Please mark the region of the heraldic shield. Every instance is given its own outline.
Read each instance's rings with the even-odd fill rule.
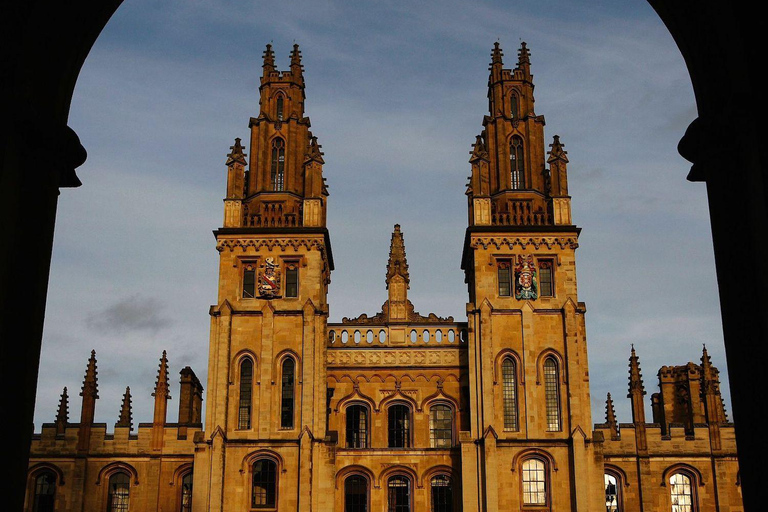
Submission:
[[[258,286],[260,297],[269,299],[279,297],[281,276],[279,266],[272,257],[267,257],[260,271],[258,281]]]
[[[536,266],[532,255],[524,256],[520,255],[517,260],[514,273],[515,277],[515,297],[519,300],[535,300],[538,296],[538,287]]]

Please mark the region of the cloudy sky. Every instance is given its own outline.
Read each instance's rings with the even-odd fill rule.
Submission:
[[[152,393],[160,353],[167,349],[173,375],[189,364],[206,383],[209,305],[216,301],[217,256],[211,231],[222,224],[226,155],[235,137],[247,138],[249,117],[258,114],[258,88],[264,44],[273,42],[279,67],[286,70],[292,42],[301,44],[307,87],[307,112],[325,153],[325,172],[330,190],[328,219],[336,266],[330,291],[331,319],[377,312],[385,298],[384,277],[392,224],[402,224],[410,267],[412,300],[418,311],[465,319],[466,290],[459,266],[466,220],[465,188],[469,151],[487,108],[486,89],[490,48],[498,39],[512,68],[522,40],[531,48],[538,114],[545,114],[547,138],[559,133],[568,151],[574,222],[583,228],[578,252],[579,299],[586,302],[594,422],[602,422],[605,392],[614,393],[619,421],[631,421],[626,395],[629,346],[636,344],[650,395],[659,366],[699,360],[702,342],[726,373],[707,207],[704,185],[685,182],[688,165],[676,152],[676,144],[695,114],[693,94],[682,58],[656,15],[643,0],[581,1],[465,1],[383,2],[219,0],[127,0],[107,26],[86,62],[76,88],[69,121],[90,155],[79,171],[84,186],[61,194],[52,264],[35,425],[53,420],[61,387],[69,386],[71,422],[79,420],[81,382],[90,349],[97,351],[100,394],[95,420],[115,424],[125,386],[132,386],[134,421],[151,421]],[[177,400],[173,400],[168,420],[176,421]],[[174,376],[172,397],[178,399],[178,378]]]

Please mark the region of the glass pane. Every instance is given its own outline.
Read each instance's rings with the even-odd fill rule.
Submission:
[[[504,430],[518,431],[518,421],[516,397],[516,370],[514,360],[510,358],[505,358],[502,364],[503,397],[504,417]]]
[[[430,410],[430,437],[431,447],[436,448],[450,448],[452,445],[452,410],[449,406],[443,405],[435,405]]]
[[[368,498],[367,494],[368,490],[367,480],[363,477],[358,475],[348,477],[345,481],[345,512],[367,512],[368,508]]]
[[[389,447],[397,448],[410,447],[409,417],[410,411],[408,407],[404,405],[394,405],[388,408],[388,419]]]
[[[605,492],[605,507],[606,512],[618,512],[619,508],[618,499],[618,486],[616,477],[608,474],[604,474]]]
[[[367,408],[359,405],[355,405],[347,408],[346,419],[346,436],[348,448],[367,448]]]
[[[410,512],[410,481],[405,477],[400,476],[390,477],[388,484],[388,512]]]
[[[670,477],[670,488],[672,508],[672,512],[693,512],[693,496],[691,484],[691,479],[687,476],[678,472]]]
[[[251,269],[245,269],[243,276],[243,298],[255,298],[255,270]]]
[[[181,497],[181,501],[180,512],[191,512],[192,508],[192,496],[193,480],[192,473],[189,473],[184,476],[182,480]]]
[[[241,364],[240,379],[240,394],[238,420],[238,429],[249,429],[251,420],[252,390],[253,364],[251,360],[246,358]]]
[[[447,475],[440,475],[432,478],[431,484],[432,494],[432,512],[452,512],[453,508],[453,500],[451,480]]]
[[[281,418],[281,428],[293,428],[294,418],[294,397],[295,365],[293,359],[288,358],[283,362],[282,381]]]
[[[523,502],[527,505],[546,505],[546,489],[545,470],[544,463],[537,459],[528,459],[523,464]]]
[[[550,357],[545,362],[544,366],[545,384],[547,423],[547,431],[558,431],[561,429],[560,422],[559,399],[559,393],[557,363]]]
[[[290,297],[293,298],[298,296],[298,268],[294,265],[289,266],[286,270],[286,291],[285,293],[286,297]]]
[[[276,479],[277,475],[276,468],[276,463],[270,460],[263,459],[255,462],[253,466],[252,505],[253,508],[274,508],[276,504]]]
[[[56,489],[56,477],[54,473],[46,471],[38,476],[35,481],[35,491],[33,505],[33,512],[53,512],[54,510],[55,495]]]
[[[124,473],[115,473],[110,477],[109,482],[107,512],[127,512],[129,504],[130,484],[130,479],[128,475]]]

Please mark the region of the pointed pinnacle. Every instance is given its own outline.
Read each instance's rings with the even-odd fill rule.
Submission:
[[[523,64],[527,64],[530,65],[530,51],[528,50],[526,42],[522,42],[519,50],[518,51],[518,67],[522,67]]]
[[[611,424],[616,422],[614,405],[612,400],[611,393],[607,393],[606,406],[606,423]]]
[[[301,66],[301,53],[299,49],[299,45],[298,44],[294,44],[290,56],[291,62],[291,66]]]
[[[117,427],[129,427],[129,430],[132,430],[133,425],[132,414],[132,400],[130,391],[130,387],[126,387],[122,402],[121,409],[118,421],[115,425]]]
[[[81,391],[80,396],[89,396],[95,399],[98,399],[97,364],[95,356],[95,350],[92,350],[88,363]]]
[[[500,46],[498,41],[496,41],[492,50],[491,56],[492,58],[491,65],[497,64],[502,65],[503,63],[503,52]]]
[[[56,423],[60,423],[67,424],[69,416],[68,405],[68,391],[66,386],[65,386],[61,395],[56,418]]]
[[[159,367],[154,393],[152,393],[152,396],[166,398],[166,399],[170,398],[168,378],[168,364],[166,351],[164,350],[161,357]]]
[[[228,157],[225,165],[229,166],[236,162],[246,166],[246,161],[245,157],[244,148],[241,143],[241,138],[235,138],[235,142],[233,146],[230,146],[230,153],[226,155]]]
[[[569,162],[567,155],[567,151],[564,150],[564,144],[561,143],[559,135],[554,135],[553,139],[553,143],[548,146],[552,148],[548,153],[550,156],[547,161],[547,163],[551,163],[557,160],[562,160],[567,163]]]
[[[635,351],[633,344],[631,350],[631,355],[629,359],[629,386],[630,398],[633,390],[639,390],[644,395],[646,394],[643,383],[641,371],[639,363],[639,359]]]
[[[269,70],[275,70],[274,54],[271,44],[267,44],[266,49],[263,54],[263,65],[265,72],[269,71],[265,68],[269,68]]]
[[[405,280],[407,287],[410,283],[403,236],[401,232],[399,224],[395,224],[391,239],[389,258],[387,266],[386,284],[388,290],[391,279],[396,275],[401,275]]]

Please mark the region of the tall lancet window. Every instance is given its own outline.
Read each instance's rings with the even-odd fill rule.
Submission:
[[[285,153],[285,142],[279,137],[274,139],[272,143],[271,177],[272,191],[282,191],[284,188]]]
[[[510,143],[511,182],[510,189],[521,189],[525,188],[524,173],[524,159],[523,140],[518,136],[513,136]]]
[[[251,429],[252,394],[253,364],[250,358],[244,358],[240,366],[240,391],[239,402],[238,425],[238,429]]]
[[[32,512],[53,512],[54,510],[56,487],[56,475],[50,471],[43,471],[35,480],[35,486]]]
[[[561,431],[561,426],[558,375],[558,367],[553,357],[548,357],[544,363],[544,373],[546,401],[547,427],[547,431]]]
[[[276,103],[277,119],[281,121],[283,120],[284,99],[282,95],[278,95]]]
[[[283,429],[291,429],[294,425],[294,393],[295,371],[295,363],[293,359],[289,357],[284,360],[282,367],[282,377],[281,414],[280,427]]]
[[[514,360],[510,357],[506,357],[502,363],[503,402],[504,424],[504,430],[511,431],[518,431],[517,391],[516,378],[516,368]]]

